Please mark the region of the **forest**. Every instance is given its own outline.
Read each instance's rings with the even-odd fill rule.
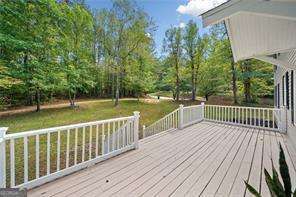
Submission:
[[[238,62],[234,62],[226,30],[223,24],[212,26],[206,34],[201,35],[197,23],[192,20],[183,28],[176,26],[171,26],[164,35],[162,55],[157,54],[155,47],[154,34],[157,28],[153,20],[136,2],[127,0],[114,0],[112,7],[107,9],[93,10],[88,7],[84,1],[57,0],[31,1],[0,1],[0,108],[6,109],[10,107],[29,105],[35,105],[38,112],[42,103],[50,102],[56,99],[69,99],[70,106],[74,107],[77,98],[112,98],[116,107],[119,103],[120,98],[129,97],[142,97],[152,93],[164,91],[172,93],[174,100],[179,101],[181,94],[186,94],[191,100],[196,100],[197,96],[207,99],[214,95],[227,95],[232,97],[234,103],[253,103],[264,97],[273,97],[273,66],[253,59]]]

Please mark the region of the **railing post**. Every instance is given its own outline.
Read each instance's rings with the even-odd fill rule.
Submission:
[[[203,102],[201,102],[202,110],[202,117],[201,115],[203,121],[205,118],[205,103]]]
[[[286,133],[287,131],[287,108],[285,106],[281,106],[280,115],[280,121],[281,119],[280,126],[280,130]]]
[[[138,149],[139,147],[138,143],[139,139],[139,124],[140,112],[136,111],[134,113],[134,145],[135,149]]]
[[[143,125],[143,138],[147,137],[146,136],[146,132],[145,129],[146,129],[145,125]]]
[[[184,106],[182,104],[180,105],[179,106],[179,129],[183,129],[183,124],[184,112],[183,114],[184,110]]]
[[[1,127],[0,130],[0,188],[6,188],[6,146],[5,139],[6,131],[9,129],[6,127]]]

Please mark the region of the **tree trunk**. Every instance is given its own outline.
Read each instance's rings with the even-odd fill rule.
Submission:
[[[176,63],[175,61],[176,65],[175,64],[176,72],[176,101],[179,101],[180,93],[180,87],[178,86],[180,86],[179,71],[178,58],[176,58]]]
[[[196,99],[196,89],[195,74],[194,63],[192,63],[191,68],[191,72],[192,72],[191,76],[192,80],[191,78],[192,82],[192,101],[195,101]]]
[[[40,105],[40,89],[38,86],[36,89],[36,112],[39,112],[41,108]]]
[[[119,73],[117,73],[116,82],[116,91],[115,102],[115,106],[118,106],[119,102],[119,84],[120,86],[119,79]]]
[[[251,71],[251,69],[250,64],[248,59],[247,61],[246,59],[245,64],[243,64],[243,71],[246,75],[246,78],[245,76],[243,80],[244,90],[245,102],[250,103],[251,101],[251,77],[250,79],[249,75]]]
[[[75,105],[76,93],[73,93],[73,96],[72,94],[69,90],[69,97],[70,107],[75,107]]]
[[[231,58],[231,62],[232,78],[232,87],[233,95],[234,103],[236,104],[238,103],[237,94],[237,79],[235,65],[232,55]]]
[[[113,72],[112,77],[112,85],[111,83],[112,87],[111,85],[111,91],[112,101],[114,101],[114,95],[115,95],[114,91],[115,87],[114,89],[115,74]]]
[[[236,74],[235,65],[233,57],[233,55],[231,52],[230,57],[231,64],[232,78],[232,87],[233,95],[234,103],[236,104],[238,103],[237,94],[237,78]],[[228,38],[229,42],[230,42],[229,36],[227,30],[225,22],[223,23],[225,30],[225,32]],[[229,50],[231,51],[230,47]]]
[[[250,103],[251,101],[251,89],[250,91],[251,85],[249,77],[248,79],[244,80],[244,88],[245,102]]]

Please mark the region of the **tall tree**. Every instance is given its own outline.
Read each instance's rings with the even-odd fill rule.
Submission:
[[[219,46],[220,51],[217,56],[217,60],[219,58],[221,62],[224,62],[229,66],[231,79],[230,81],[231,85],[231,89],[233,96],[233,100],[236,105],[238,102],[238,96],[237,91],[238,93],[237,80],[237,66],[235,62],[234,61],[233,57],[230,43],[225,24],[221,22],[221,24],[214,25],[211,29],[211,33],[212,37]]]
[[[109,10],[105,10],[101,11],[98,15],[98,23],[97,34],[99,42],[105,52],[114,60],[115,80],[115,106],[117,106],[119,101],[120,91],[121,82],[124,75],[126,63],[128,59],[135,51],[141,47],[141,43],[150,42],[150,38],[147,36],[147,32],[152,24],[148,16],[141,9],[137,7],[135,3],[127,0],[117,0],[113,2],[113,7]]]
[[[93,58],[92,54],[93,46],[92,47],[93,42],[92,38],[93,34],[93,27],[92,16],[84,6],[80,4],[70,4],[62,3],[62,15],[63,17],[59,24],[60,26],[60,30],[59,34],[61,38],[59,47],[60,51],[59,56],[59,62],[63,69],[65,75],[64,82],[64,88],[68,93],[69,101],[71,106],[74,107],[77,93],[79,91],[87,92],[89,87],[93,87],[93,81],[89,72],[93,62]]]
[[[188,60],[188,65],[190,66],[191,70],[191,89],[192,95],[191,99],[194,101],[196,98],[196,77],[199,66],[199,63],[197,66],[196,62],[196,58],[198,49],[198,45],[201,43],[201,39],[198,33],[198,28],[196,24],[192,21],[194,20],[190,20],[188,24],[187,24],[185,28],[184,41],[184,46]]]
[[[1,48],[2,53],[1,58],[3,60],[9,65],[10,75],[14,78],[22,82],[19,85],[23,86],[26,94],[29,98],[31,104],[34,96],[36,103],[37,109],[35,110],[40,111],[40,97],[42,91],[46,91],[49,85],[49,78],[55,74],[53,71],[56,64],[51,60],[55,58],[56,35],[57,7],[56,2],[52,0],[46,1],[19,1],[15,2],[9,1],[1,1]]]
[[[245,102],[250,103],[251,101],[251,74],[252,76],[251,69],[251,62],[250,60],[246,60],[241,62],[240,61],[241,74],[242,76],[243,90]]]
[[[165,34],[164,45],[164,51],[168,53],[168,57],[170,61],[172,67],[174,67],[175,83],[175,89],[174,94],[177,101],[179,101],[180,95],[180,66],[182,54],[182,39],[181,28],[179,27],[171,27],[171,28],[167,30]]]

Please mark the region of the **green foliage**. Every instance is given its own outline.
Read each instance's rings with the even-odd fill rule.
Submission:
[[[180,87],[181,83],[180,76],[181,68],[182,48],[182,35],[181,28],[179,27],[172,27],[166,31],[165,35],[164,44],[163,46],[164,50],[167,54],[167,62],[170,67],[171,68],[167,70],[169,70],[172,77],[169,81],[172,88],[173,93],[174,97],[177,101],[179,101],[180,93]]]
[[[274,166],[272,160],[272,178],[269,173],[265,168],[264,170],[265,180],[269,189],[271,196],[276,197],[291,197],[293,194],[293,197],[296,195],[296,189],[293,193],[292,190],[291,181],[289,171],[288,165],[287,165],[284,152],[281,145],[279,145],[280,150],[279,157],[280,174],[284,184],[284,187],[281,182],[278,174]],[[246,188],[254,195],[258,197],[261,196],[257,190],[245,181]]]
[[[31,104],[36,103],[39,107],[41,102],[50,99],[55,96],[69,99],[71,105],[75,105],[75,97],[80,96],[92,96],[109,97],[114,95],[115,87],[121,96],[136,96],[152,90],[155,83],[154,71],[155,60],[153,48],[153,24],[149,16],[140,9],[133,1],[123,0],[114,0],[112,8],[91,12],[82,1],[65,1],[46,0],[42,1],[0,1],[0,84],[1,100],[13,105],[18,104]]]
[[[260,192],[257,192],[257,190],[246,182],[245,180],[244,182],[245,184],[247,189],[249,189],[247,190],[251,192],[250,193],[257,197],[261,197],[262,196],[258,193]]]
[[[196,94],[206,97],[217,94],[227,94],[233,90],[233,76],[237,76],[238,94],[245,97],[245,102],[255,102],[259,97],[272,96],[273,91],[272,66],[256,60],[249,60],[233,64],[231,49],[224,25],[216,25],[211,28],[208,34],[200,35],[198,26],[194,21],[189,21],[185,28],[175,27],[170,27],[166,32],[163,46],[164,50],[161,59],[155,56],[153,34],[155,27],[153,20],[132,0],[115,0],[110,8],[90,11],[83,1],[65,1],[46,0],[42,1],[0,1],[0,95],[1,103],[11,105],[31,105],[36,104],[38,110],[41,103],[52,99],[56,97],[69,99],[71,105],[75,105],[75,97],[115,97],[117,105],[119,97],[134,96],[138,97],[149,92],[162,91],[171,91],[177,100],[182,92],[186,94],[191,91],[193,101]]]

